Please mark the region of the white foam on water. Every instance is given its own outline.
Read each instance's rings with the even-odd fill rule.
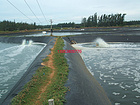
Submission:
[[[119,83],[112,83],[110,82],[107,84],[112,85],[119,85]]]
[[[8,91],[8,89],[3,89],[5,90],[0,90],[0,100],[2,98],[3,94],[7,93]]]
[[[123,86],[123,82],[122,81],[119,85],[119,87],[125,90],[128,90]]]
[[[133,89],[135,90],[131,90],[139,93],[140,93],[140,89],[138,88]]]
[[[135,78],[134,81],[138,82],[139,80],[140,82],[140,78]]]
[[[29,40],[29,46],[32,45],[33,41],[31,40]]]
[[[90,71],[94,72],[94,76],[99,82],[103,87],[103,89],[105,85],[105,90],[110,93],[111,91],[110,97],[116,100],[116,102],[119,101],[117,102],[122,101],[118,104],[122,103],[120,104],[124,105],[123,104],[136,102],[135,98],[139,98],[140,88],[140,83],[139,85],[140,77],[140,67],[139,63],[140,59],[140,44],[136,44],[136,45],[132,43],[117,44],[107,43],[109,46],[110,47],[94,47],[96,46],[91,47],[91,46],[92,45],[82,43],[84,44],[80,44],[80,47],[78,44],[74,46],[76,46],[82,49],[82,54],[80,54],[85,62],[86,66],[90,66],[89,71]],[[114,88],[116,92],[114,92]],[[116,98],[117,95],[117,100]],[[120,94],[121,92],[121,96]],[[126,96],[127,94],[127,98]]]
[[[98,78],[101,80],[103,80],[101,76]]]
[[[108,45],[103,39],[99,38],[97,38],[97,40],[96,38],[94,42],[96,43],[96,47],[109,47],[109,43]]]
[[[44,43],[42,43],[32,42],[32,45],[44,45],[44,47],[48,44]]]
[[[24,44],[16,46],[3,49],[0,52],[0,98],[4,98],[2,97],[10,90],[13,85],[14,84],[18,81],[27,69],[29,66],[33,61],[38,54],[43,50],[46,45],[42,43],[41,46],[43,45],[43,47],[38,46],[34,45],[33,46],[31,41],[29,46]],[[9,46],[13,46],[10,44],[8,46],[7,44],[7,48]],[[14,65],[15,63],[15,67]]]
[[[0,57],[1,59],[0,63],[2,64],[0,65],[6,65],[6,64],[10,63],[16,59],[12,58],[6,59],[2,57]],[[0,66],[0,68],[1,68],[1,67]]]
[[[104,75],[105,78],[112,78],[112,76],[108,75]]]
[[[9,53],[11,54],[8,54],[4,56],[12,57],[16,56],[20,54],[21,54],[21,53],[25,47],[26,46],[18,46],[20,47],[16,47],[18,48],[13,51]]]
[[[122,105],[119,103],[115,103],[115,105]]]
[[[115,72],[114,70],[113,75],[117,75],[118,74],[116,70]]]
[[[135,84],[139,89],[140,87],[140,83],[136,84]]]
[[[111,94],[116,95],[120,95],[120,93],[114,92]]]
[[[125,87],[130,88],[133,86],[125,85]]]
[[[5,94],[8,90],[4,89],[5,90],[0,90],[1,95],[2,94]]]
[[[122,98],[122,99],[126,98],[126,96],[125,94]]]
[[[112,78],[110,79],[114,80],[116,79]]]
[[[107,80],[102,81],[105,83],[106,81]]]
[[[19,46],[14,46],[12,47],[11,47],[1,50],[0,53],[2,53],[8,50],[11,50],[17,48]]]
[[[22,45],[25,45],[26,44],[26,40],[25,39],[22,41]]]
[[[21,45],[24,46],[25,45],[29,45],[29,46],[33,44],[33,42],[34,41],[30,40],[29,41],[25,39],[23,40]]]
[[[137,82],[140,81],[140,73],[136,70],[132,70],[132,72],[135,77],[134,76],[135,79],[133,80]]]
[[[80,50],[81,48],[81,50],[86,49],[88,48],[82,46],[82,44],[72,44],[73,47]]]
[[[102,80],[104,79],[102,77],[105,75],[100,72],[100,74],[99,79]]]
[[[137,104],[137,102],[132,102],[135,104]]]

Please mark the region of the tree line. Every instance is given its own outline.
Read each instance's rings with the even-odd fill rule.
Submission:
[[[104,14],[100,16],[97,16],[97,13],[93,14],[95,15],[92,15],[87,18],[82,18],[82,20],[80,24],[77,24],[73,22],[65,23],[61,23],[53,25],[53,28],[59,29],[66,28],[74,28],[91,27],[102,27],[115,26],[132,25],[140,25],[140,21],[139,20],[135,21],[125,21],[125,15],[127,14],[108,14],[110,15]],[[37,29],[50,28],[50,25],[45,25],[47,26],[41,25],[36,25],[36,23],[30,24],[23,22],[19,22],[4,20],[5,21],[0,21],[0,31],[11,31],[20,30],[24,30],[28,29],[26,30]]]
[[[17,24],[14,20],[14,22],[10,21],[3,20],[5,21],[0,22],[0,31],[12,31],[19,30],[23,30],[28,29],[26,30],[35,29],[37,28],[36,23],[30,24],[21,22],[17,22]]]
[[[97,16],[97,13],[94,13],[96,14],[90,16],[87,18],[83,17],[85,18],[82,18],[82,20],[80,24],[77,24],[73,22],[65,23],[60,23],[56,25],[52,26],[55,28],[61,28],[68,27],[75,28],[90,27],[102,27],[117,26],[132,25],[140,25],[140,21],[125,21],[125,18],[126,14],[120,14],[122,13],[118,14],[107,14],[109,15],[105,14],[101,15],[102,16]],[[49,25],[48,27],[50,27]]]
[[[124,24],[124,19],[126,14],[120,14],[122,13],[118,14],[108,14],[110,15],[104,14],[100,16],[97,16],[97,13],[93,14],[95,15],[90,16],[87,18],[83,18],[81,22],[81,25],[85,27],[91,27],[106,26],[123,26]]]
[[[70,28],[80,28],[81,26],[81,24],[77,24],[74,22],[70,22],[68,23],[61,23],[53,25],[53,28],[57,29]],[[50,25],[45,25],[47,26],[43,26],[46,28],[50,28]]]
[[[136,21],[125,21],[125,25],[140,25],[140,21],[138,20],[134,20]]]

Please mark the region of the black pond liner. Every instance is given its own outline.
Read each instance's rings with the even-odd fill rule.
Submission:
[[[69,66],[69,73],[67,83],[64,85],[70,89],[70,91],[68,91],[65,97],[66,99],[66,103],[63,104],[66,105],[111,105],[111,103],[102,87],[100,85],[97,81],[90,73],[86,67],[83,60],[80,55],[79,53],[67,53],[66,52],[65,57]],[[62,49],[67,50],[75,50],[70,44],[65,41],[65,47]]]
[[[69,87],[70,91],[67,92],[66,96],[66,100],[67,102],[63,105],[111,105],[111,103],[103,89],[91,74],[90,74],[85,65],[84,62],[81,57],[78,53],[67,53],[66,52],[65,57],[69,66],[69,74],[67,84],[66,82],[65,86]],[[67,50],[76,50],[70,45],[74,40],[74,42],[81,43],[93,42],[96,38],[101,38],[107,42],[140,42],[140,35],[122,35],[122,33],[114,33],[116,34],[111,35],[107,34],[99,35],[93,34],[95,35],[87,35],[89,34],[84,35],[70,36],[63,37],[63,38],[65,41],[65,45],[64,49]],[[126,34],[125,33],[124,31],[123,34]],[[136,33],[131,32],[134,34]]]
[[[86,35],[72,36],[63,37],[63,39],[65,39],[68,43],[72,43],[70,42],[74,41],[78,43],[82,43],[93,42],[96,38],[100,38],[104,40],[106,42],[140,42],[140,35],[119,35],[121,34],[115,35],[110,35],[106,34],[102,35],[88,35],[90,34]]]
[[[11,104],[12,97],[13,99],[23,88],[26,83],[30,81],[33,75],[38,68],[41,67],[42,59],[48,56],[51,51],[50,50],[54,45],[54,39],[55,41],[54,37],[2,37],[4,38],[0,38],[1,43],[2,42],[13,43],[21,43],[23,39],[30,40],[34,40],[32,41],[37,42],[46,43],[47,45],[38,55],[34,60],[27,70],[20,79],[10,91],[6,97],[1,104],[2,105],[6,105]]]
[[[81,57],[78,53],[69,53],[65,54],[65,57],[69,66],[69,71],[68,80],[65,86],[69,87],[70,91],[67,92],[66,96],[66,100],[67,102],[63,104],[65,105],[111,105],[111,103],[103,89],[100,85],[91,74],[90,74],[85,65],[84,62]],[[0,38],[0,42],[17,43],[21,43],[23,39],[30,40],[34,40],[32,41],[37,42],[46,43],[47,45],[42,51],[36,58],[32,64],[30,66],[23,76],[13,88],[9,93],[2,103],[2,105],[6,105],[10,104],[11,99],[19,93],[17,92],[20,92],[25,84],[30,80],[37,69],[37,68],[41,66],[42,59],[46,57],[50,52],[50,50],[48,50],[54,46],[54,38],[52,37],[46,37],[42,36],[43,37],[2,37]],[[97,38],[98,37],[102,38],[103,39],[108,42],[140,42],[140,36],[134,35],[133,36],[127,35],[123,36],[119,35],[112,35],[114,36],[108,35],[77,35],[79,36],[66,37],[62,38],[66,40],[64,49],[69,50],[76,50],[68,43],[71,43],[72,40],[78,42],[78,43],[91,42]]]

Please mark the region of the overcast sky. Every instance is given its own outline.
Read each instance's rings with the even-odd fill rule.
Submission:
[[[39,19],[41,22],[41,24],[50,24],[50,19],[52,19],[54,24],[65,22],[71,22],[80,23],[82,18],[84,17],[88,17],[91,15],[92,15],[97,12],[98,16],[102,15],[103,14],[108,14],[125,13],[127,14],[125,18],[125,20],[140,20],[140,0],[38,0],[38,1],[45,16],[45,19],[44,17],[41,12],[37,2],[35,1],[37,0],[0,0],[1,5],[0,8],[0,21],[7,20],[19,22],[24,22],[33,23],[33,21],[37,23],[38,24],[40,24]],[[34,13],[35,13],[36,17],[34,15],[30,10],[26,4],[25,1],[26,1]],[[7,1],[9,1],[15,6],[13,6]],[[20,12],[15,8],[17,8],[22,12]],[[28,17],[26,17],[21,13],[23,13]],[[30,19],[26,18],[29,17]]]

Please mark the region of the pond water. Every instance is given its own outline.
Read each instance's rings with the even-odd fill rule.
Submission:
[[[1,43],[0,41],[0,103],[1,103],[8,93],[18,81],[26,71],[30,65],[43,48],[43,46],[41,45],[31,44],[34,42],[30,41],[30,43],[26,44],[25,41],[25,39],[21,45],[19,44],[5,43]]]
[[[94,34],[107,33],[111,33],[109,32],[53,32],[52,35],[55,36],[65,36],[74,35],[78,35],[85,34],[83,35],[88,34]],[[36,34],[22,35],[17,37],[23,37],[36,36],[49,36],[52,34],[50,32],[46,32],[46,33],[41,32]]]
[[[96,79],[99,82],[106,92],[113,105],[140,105],[140,43],[122,43],[124,42],[116,43],[107,43],[105,42],[101,39],[98,40],[91,43],[84,43],[73,45],[75,48],[82,49],[82,51],[81,55],[87,67],[90,72]]]
[[[80,32],[53,32],[52,35],[55,36],[60,36],[73,35],[80,35],[84,33]],[[36,34],[24,35],[19,36],[17,37],[22,37],[27,36],[25,37],[32,36],[50,36],[52,34],[49,32],[45,33],[47,34],[41,33]]]

